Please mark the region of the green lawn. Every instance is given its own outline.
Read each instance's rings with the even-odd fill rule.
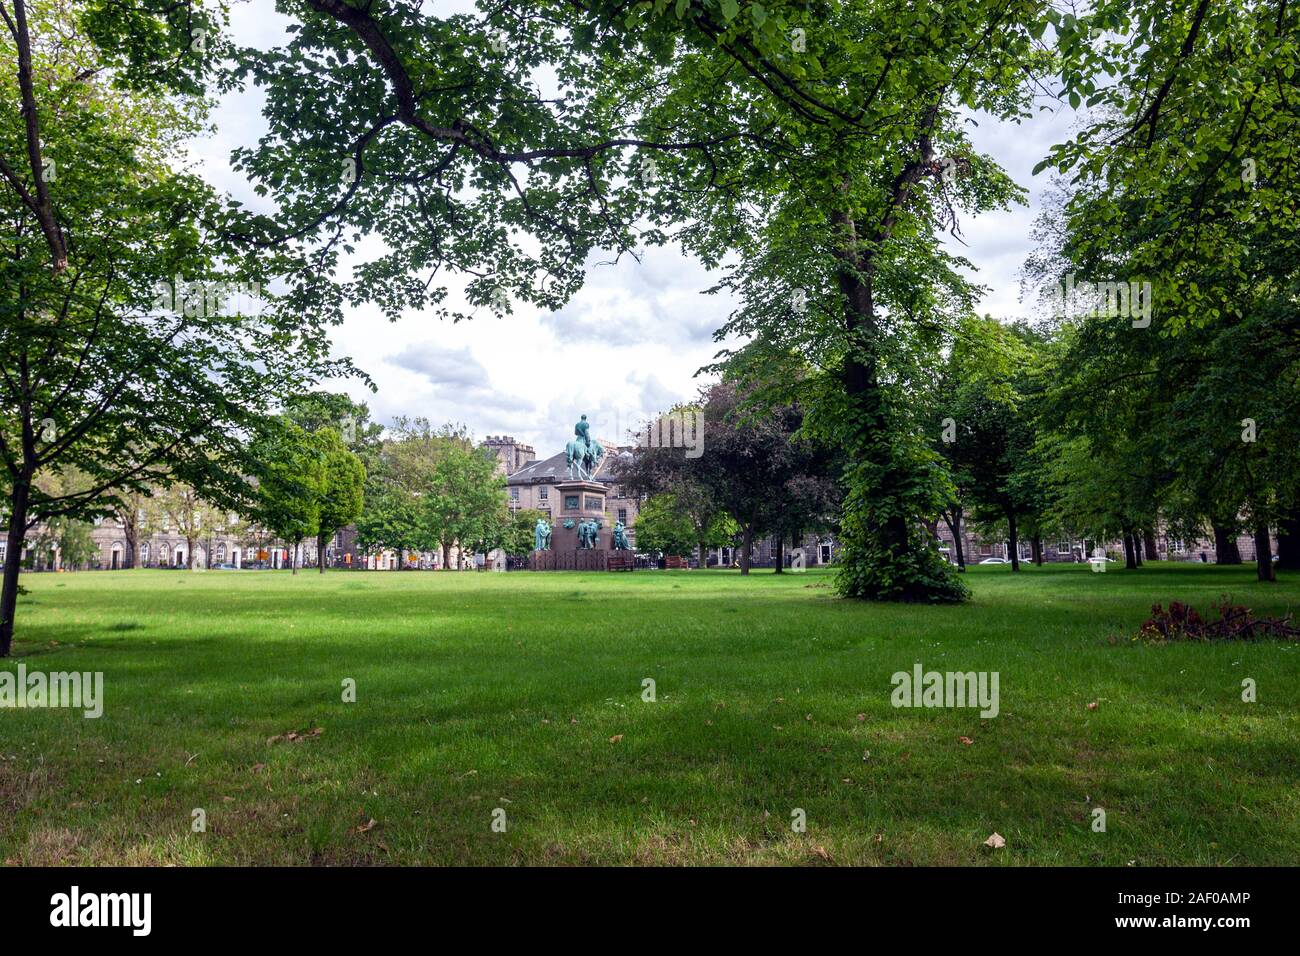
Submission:
[[[1300,851],[1300,645],[1143,645],[1128,640],[1154,600],[1207,604],[1226,593],[1264,613],[1300,607],[1300,580],[1255,584],[1252,567],[1152,566],[1093,575],[1085,566],[971,569],[972,602],[962,607],[877,606],[837,600],[825,573],[639,572],[633,574],[168,572],[150,571],[25,575],[16,656],[0,669],[105,672],[105,715],[96,721],[71,710],[0,710],[0,861],[31,864],[811,863],[902,864],[1296,864]],[[892,708],[890,676],[919,660],[927,670],[1000,672],[1000,716],[982,721],[975,710]],[[320,727],[318,738],[268,743],[274,735]],[[192,809],[206,810],[207,833],[191,833]],[[1244,677],[1257,681],[1258,703],[1241,701]],[[1092,808],[1107,810],[1107,832],[1092,832]],[[657,681],[657,701],[642,702],[642,679]],[[806,811],[807,832],[791,832],[793,809]],[[341,701],[344,679],[357,681],[357,702]],[[981,846],[994,830],[1008,841],[1001,851]],[[505,810],[506,833],[492,831],[495,809]]]

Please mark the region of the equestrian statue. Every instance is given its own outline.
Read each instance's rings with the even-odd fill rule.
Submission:
[[[565,452],[570,479],[592,480],[605,451],[600,444],[590,437],[587,417],[584,413],[574,429],[575,437],[566,445]]]

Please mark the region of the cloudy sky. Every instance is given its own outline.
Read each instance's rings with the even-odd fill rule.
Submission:
[[[702,381],[695,374],[718,350],[711,336],[730,310],[726,297],[702,295],[718,278],[673,248],[649,249],[639,263],[626,257],[616,265],[592,266],[582,291],[559,313],[546,313],[514,302],[512,315],[455,324],[412,313],[392,324],[371,308],[354,309],[332,335],[337,354],[350,356],[379,386],[376,395],[358,383],[329,384],[369,403],[374,419],[386,423],[399,414],[465,423],[477,438],[506,433],[533,445],[541,457],[560,450],[579,414],[586,413],[601,438],[618,439],[645,417],[692,396]],[[980,310],[999,316],[1021,315],[1019,271],[1030,249],[1030,230],[1047,177],[1030,175],[1051,144],[1067,137],[1073,114],[1057,106],[1018,126],[985,119],[969,131],[976,148],[993,156],[1030,194],[1028,206],[962,221],[963,246],[949,242],[976,265],[975,280],[988,288]],[[260,94],[250,90],[225,97],[214,115],[217,135],[193,143],[193,158],[209,181],[251,206],[261,203],[244,180],[229,169],[228,158],[233,147],[251,144],[263,131]],[[270,0],[255,0],[233,6],[232,26],[237,42],[268,48],[283,43],[285,20],[274,13]],[[462,0],[445,7],[471,9],[473,3]],[[579,382],[567,369],[583,368]]]

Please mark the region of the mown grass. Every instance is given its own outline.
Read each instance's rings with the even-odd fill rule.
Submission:
[[[1129,640],[1154,600],[1204,605],[1226,593],[1266,614],[1300,606],[1300,580],[1255,584],[1252,569],[1157,565],[1096,575],[1079,566],[971,569],[974,600],[962,607],[880,606],[837,600],[827,575],[685,571],[618,574],[115,572],[25,576],[16,656],[0,669],[104,671],[105,716],[93,721],[72,710],[0,710],[0,860],[13,864],[626,864],[1295,864],[1300,835],[1300,646],[1281,644],[1144,646]],[[919,662],[928,669],[1000,672],[1000,716],[982,721],[975,710],[892,708],[890,676]],[[274,735],[320,727],[318,738],[268,743]],[[1241,681],[1256,680],[1258,702],[1242,702]],[[206,810],[207,833],[191,832],[193,809]],[[1093,807],[1106,809],[1106,833],[1092,831]],[[341,683],[356,680],[357,702],[343,703]],[[807,832],[792,832],[794,809],[806,811]],[[657,701],[642,701],[643,679],[656,681]],[[981,845],[995,830],[1008,841],[1000,851]],[[505,810],[506,833],[492,831],[495,809]]]

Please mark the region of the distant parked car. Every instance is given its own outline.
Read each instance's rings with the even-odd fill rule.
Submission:
[[[979,562],[980,565],[1002,565],[1011,563],[1009,559],[994,557],[990,557],[984,559]]]
[[[213,565],[213,569],[220,570],[237,570],[239,569],[234,563],[221,563]]]

